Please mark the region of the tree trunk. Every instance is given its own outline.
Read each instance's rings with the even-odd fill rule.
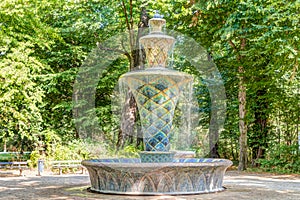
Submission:
[[[147,14],[146,8],[142,8],[141,12],[140,19],[138,26],[138,30],[136,42],[136,47],[133,51],[133,55],[134,61],[133,65],[134,69],[141,69],[142,67],[145,63],[146,59],[146,55],[144,50],[140,48],[139,38],[140,40],[140,38],[148,33],[148,29],[149,25],[148,23],[150,18],[149,17]]]
[[[137,69],[142,69],[144,64],[145,64],[146,59],[146,55],[144,50],[139,48],[141,47],[140,46],[139,39],[146,34],[145,32],[149,26],[149,24],[148,23],[150,18],[149,17],[147,14],[146,8],[143,7],[141,11],[140,20],[140,21],[138,25],[138,30],[136,44],[136,48],[134,56],[134,68]],[[143,144],[143,135],[140,126],[137,126],[136,145],[137,148]],[[137,118],[135,119],[136,123],[139,119],[139,118],[137,113],[136,116]]]
[[[240,136],[239,140],[240,146],[240,153],[238,169],[239,171],[248,169],[247,168],[247,127],[245,118],[246,114],[246,88],[244,80],[244,69],[241,65],[239,68],[239,91],[238,95],[239,103],[239,126]]]
[[[213,143],[213,146],[211,150],[210,151],[210,158],[220,158],[220,154],[218,152],[218,144],[217,141],[214,145]]]
[[[260,99],[260,102],[256,102],[257,108],[255,108],[255,112],[254,117],[255,115],[254,129],[255,135],[253,139],[253,143],[251,143],[252,149],[252,166],[254,166],[258,167],[258,162],[257,164],[258,159],[263,158],[264,158],[265,152],[266,149],[268,144],[267,141],[268,130],[267,129],[268,115],[267,110],[269,106],[269,103],[261,97],[265,96],[267,92],[265,88],[261,89],[256,92],[257,99]]]
[[[236,158],[234,150],[235,150],[234,146],[233,142],[234,143],[232,136],[230,139],[231,155],[233,160],[236,160]],[[232,133],[231,130],[230,133]]]
[[[214,158],[220,158],[220,156],[218,152],[218,145],[217,140],[218,142],[218,137],[219,133],[218,126],[217,122],[215,120],[217,117],[217,112],[214,110],[212,110],[211,113],[211,124],[209,128],[209,140],[210,150],[209,157]]]
[[[298,115],[297,118],[298,118],[297,122],[298,121],[296,130],[298,135],[297,134],[298,138],[298,145],[297,154],[299,157],[300,151],[300,133],[299,129],[300,121],[300,109],[299,111],[300,105],[300,100],[299,95],[298,96],[298,113],[297,111]],[[298,81],[297,88],[298,94],[299,94],[300,90],[298,89],[300,88],[300,84]],[[299,61],[297,60],[296,60],[297,62]]]
[[[217,98],[211,96],[212,105],[210,114],[210,118],[209,135],[209,144],[210,150],[209,157],[214,158],[220,158],[220,155],[218,151],[218,142],[217,144],[219,133],[219,125],[217,121],[218,117],[218,112],[216,102],[213,101]],[[213,62],[212,59],[212,57],[209,53],[207,56],[208,61]],[[215,88],[211,88],[212,90],[216,90]],[[214,86],[209,86],[212,87],[216,87]],[[213,95],[212,93],[211,95]]]
[[[6,139],[4,139],[4,141],[3,152],[6,152],[7,150]]]
[[[117,150],[124,147],[125,142],[126,138],[129,138],[129,141],[132,142],[133,138],[134,129],[135,119],[136,121],[137,106],[135,100],[131,91],[129,91],[124,105],[123,106],[122,113],[122,117],[121,128],[119,131],[118,139],[117,144]]]

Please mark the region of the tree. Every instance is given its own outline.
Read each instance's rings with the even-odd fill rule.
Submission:
[[[268,122],[273,109],[270,105],[275,101],[274,96],[276,96],[276,84],[274,80],[281,74],[289,72],[293,78],[298,68],[298,44],[296,44],[298,39],[297,33],[300,28],[295,26],[297,22],[298,13],[299,3],[298,1],[289,2],[285,4],[279,1],[221,1],[196,1],[184,2],[180,1],[173,3],[170,1],[162,1],[156,4],[163,10],[166,17],[175,19],[171,25],[175,30],[183,31],[201,43],[209,52],[223,74],[232,78],[223,77],[228,80],[232,80],[236,77],[234,82],[230,85],[226,83],[227,90],[232,91],[231,87],[238,87],[239,117],[235,120],[239,120],[240,146],[239,170],[246,170],[248,157],[248,137],[251,136],[250,140],[257,143],[251,142],[253,153],[253,159],[258,159],[263,156],[264,151],[267,147],[271,127]],[[246,97],[246,92],[252,95],[250,99]],[[168,6],[162,5],[168,2]],[[280,73],[274,73],[278,69]],[[269,94],[270,90],[274,94]],[[289,18],[286,16],[294,16]],[[283,48],[276,48],[279,46]],[[249,130],[251,134],[248,135]]]
[[[0,53],[0,114],[1,140],[10,144],[19,150],[32,150],[39,139],[40,133],[42,129],[42,121],[41,109],[43,101],[44,93],[40,86],[39,77],[47,67],[46,63],[39,57],[39,52],[43,50],[48,49],[52,42],[53,31],[34,16],[34,9],[30,6],[29,1],[18,2],[16,1],[2,1],[0,4],[1,11],[0,12],[1,25],[0,34],[0,42],[1,46]],[[19,7],[17,10],[15,6]]]
[[[117,51],[126,56],[129,62],[129,72],[137,69],[141,69],[145,63],[145,53],[141,51],[140,47],[139,40],[145,34],[145,30],[148,26],[148,22],[149,18],[145,7],[138,3],[131,0],[126,4],[124,0],[120,2],[121,11],[116,5],[114,12],[119,14],[119,18],[121,22],[126,25],[119,29],[120,32],[125,29],[128,33],[129,49],[124,48],[118,49],[114,49],[104,46],[100,43],[103,38],[99,37],[100,42],[98,43],[98,47],[102,50],[113,51]],[[137,106],[135,100],[131,91],[130,90],[126,98],[122,113],[122,117],[121,128],[118,133],[117,144],[117,150],[122,147],[123,147],[127,139],[132,144],[134,140],[133,134],[135,125],[138,120],[138,111]],[[142,142],[142,138],[140,130],[138,128],[136,135],[136,146],[139,146]],[[138,7],[142,7],[139,10]],[[140,15],[138,18],[138,14]],[[138,29],[136,33],[136,29]]]
[[[198,25],[196,28],[202,32],[204,43],[208,42],[208,48],[210,48],[213,56],[217,62],[227,59],[227,64],[236,68],[235,72],[239,79],[239,92],[238,96],[239,102],[240,154],[239,170],[245,170],[247,166],[247,128],[250,124],[246,117],[254,112],[254,123],[259,125],[260,131],[254,135],[260,134],[263,138],[259,138],[261,145],[257,150],[256,159],[264,155],[262,149],[266,148],[267,119],[270,117],[270,110],[268,106],[272,98],[266,91],[273,83],[264,81],[267,73],[269,77],[278,77],[274,72],[284,66],[289,70],[297,68],[297,64],[292,68],[293,64],[298,62],[294,59],[297,54],[297,46],[293,40],[295,36],[295,18],[288,19],[287,16],[294,12],[299,6],[299,2],[290,2],[287,4],[277,1],[259,1],[255,3],[251,1],[232,2],[232,1],[208,1],[203,4],[195,4],[195,8],[198,8],[194,15],[192,21]],[[252,88],[249,83],[255,83],[256,91],[255,95],[258,99],[258,108],[254,110],[249,110],[251,107],[246,105],[246,90]],[[273,44],[281,41],[283,32],[288,42],[283,44],[285,50],[279,50]],[[278,58],[276,54],[285,54],[287,59]],[[245,114],[248,107],[248,115]],[[285,59],[285,63],[281,62]],[[208,32],[211,36],[207,35]]]
[[[1,142],[14,145],[20,148],[31,149],[49,133],[62,138],[64,142],[80,137],[83,133],[75,128],[72,97],[74,83],[78,72],[88,55],[93,54],[98,41],[98,50],[121,55],[105,69],[96,87],[95,108],[84,111],[88,114],[97,112],[93,121],[83,117],[78,119],[84,126],[83,132],[96,124],[100,124],[103,130],[99,135],[113,147],[136,142],[136,147],[141,143],[138,131],[134,130],[134,125],[138,119],[137,109],[132,97],[128,96],[124,118],[132,120],[123,121],[123,131],[117,131],[118,122],[112,116],[111,96],[120,75],[144,64],[144,53],[140,53],[138,40],[144,33],[143,28],[147,27],[148,17],[147,13],[154,13],[157,9],[167,19],[167,29],[178,31],[194,39],[204,47],[218,67],[225,82],[228,109],[224,133],[217,144],[211,137],[211,156],[221,155],[226,157],[237,158],[239,149],[240,170],[246,169],[248,160],[255,166],[264,163],[272,163],[272,156],[282,160],[288,155],[294,155],[299,129],[299,108],[297,95],[299,94],[299,0],[283,2],[278,0],[238,1],[219,0],[209,1],[162,0],[138,1],[61,1],[55,0],[43,1],[9,1],[5,0],[0,3],[0,37],[0,117]],[[212,110],[208,108],[212,102],[200,76],[191,66],[191,61],[174,56],[174,67],[192,73],[200,79],[197,87],[197,96],[199,104],[203,105],[203,120],[199,123],[206,124],[213,118]],[[126,32],[126,39],[112,42],[113,46],[105,45],[108,38]],[[214,127],[208,128],[213,136],[219,131]],[[128,42],[128,46],[124,48],[122,41]],[[83,102],[84,107],[90,102]],[[31,144],[28,148],[24,145]],[[291,161],[286,159],[284,163]]]

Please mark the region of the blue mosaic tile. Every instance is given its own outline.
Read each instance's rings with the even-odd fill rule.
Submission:
[[[171,111],[173,105],[171,101],[169,101],[163,106],[167,111]]]
[[[174,157],[174,153],[172,152],[163,152],[165,153],[157,152],[153,153],[145,152],[140,152],[141,162],[144,163],[157,163],[168,162],[172,162]]]
[[[145,86],[141,88],[139,92],[145,96],[150,99],[151,98],[157,94],[158,92],[157,90],[150,85],[143,85]]]
[[[145,145],[145,150],[147,151],[151,151],[152,149],[152,144],[151,146],[149,142],[146,142]]]
[[[160,129],[155,128],[157,127],[151,126],[149,127],[148,127],[147,131],[151,136],[156,134],[159,130]]]
[[[159,83],[155,85],[155,88],[161,91],[166,89],[167,88],[166,84],[162,83]]]
[[[163,138],[165,139],[160,142],[166,146],[169,144],[169,139],[167,138]]]
[[[165,151],[165,145],[161,143],[159,143],[155,145],[155,149],[159,151]]]
[[[167,114],[166,113],[165,109],[161,108],[159,108],[156,110],[156,114],[160,119],[163,115]]]
[[[172,120],[178,97],[179,91],[177,83],[173,78],[168,76],[169,77],[156,77],[151,80],[150,79],[146,82],[134,92],[134,95],[139,109],[139,113],[141,118],[142,131],[144,136],[151,137],[155,138],[158,133],[162,133],[165,135],[157,135],[160,137],[152,140],[148,139],[144,139],[144,146],[146,151],[168,151],[170,147],[169,141],[168,139],[172,129]],[[160,142],[164,140],[163,144]],[[162,138],[168,138],[165,140]]]
[[[160,130],[165,126],[166,122],[160,119],[158,119],[155,124],[156,128],[159,130]]]
[[[159,132],[154,136],[157,140],[162,141],[166,136],[164,133],[160,132]]]
[[[152,138],[148,141],[147,142],[149,145],[150,143],[151,149],[146,149],[146,151],[150,151],[149,150],[151,151],[153,147],[155,147],[158,141],[154,138]]]
[[[171,126],[167,125],[165,126],[160,130],[165,133],[165,134],[170,132],[171,128]]]

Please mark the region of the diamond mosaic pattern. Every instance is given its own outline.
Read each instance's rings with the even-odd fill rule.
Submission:
[[[147,41],[146,41],[142,39],[141,42],[143,45],[147,56],[146,56],[148,64],[150,67],[155,66],[166,66],[166,62],[168,57],[168,52],[171,48],[174,42],[174,39],[166,36],[165,37],[161,37],[155,38],[156,37],[151,38],[147,38]]]
[[[139,108],[140,115],[143,119],[141,120],[144,136],[145,151],[169,151],[170,147],[169,139],[169,135],[172,129],[172,121],[174,112],[177,102],[179,94],[179,90],[178,85],[172,78],[163,76],[154,80],[149,83],[145,83],[136,90],[134,94]]]
[[[174,157],[175,152],[161,153],[157,152],[154,154],[155,153],[150,154],[147,152],[141,152],[140,154],[141,162],[144,163],[157,163],[168,162],[172,162]]]
[[[162,70],[156,69],[156,70],[129,72],[120,78],[120,88],[127,88],[132,91],[137,104],[141,121],[145,151],[169,151],[170,147],[169,138],[173,128],[172,123],[174,112],[180,97],[180,91],[183,91],[186,86],[192,81],[192,76],[186,74],[181,72],[176,72],[173,70]]]

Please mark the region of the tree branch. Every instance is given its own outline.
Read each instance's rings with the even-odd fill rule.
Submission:
[[[109,51],[111,51],[119,53],[124,55],[128,57],[129,58],[130,58],[130,54],[128,52],[118,49],[111,48],[107,47],[105,47],[101,44],[98,42],[97,43],[97,47],[102,50]]]
[[[237,52],[238,52],[238,51],[235,44],[231,41],[233,40],[230,40],[228,41],[231,47]]]
[[[133,47],[135,39],[135,35],[133,30],[134,26],[133,13],[133,7],[132,0],[130,0],[130,31],[129,29],[132,39],[132,47]]]
[[[241,48],[239,49],[244,50],[245,49],[246,43],[246,39],[245,38],[241,38]]]
[[[133,29],[134,24],[133,17],[133,9],[132,0],[130,0],[130,25],[131,25],[130,29]]]
[[[128,16],[125,3],[124,0],[122,0],[122,5],[126,23],[129,34],[130,50],[131,54],[135,48],[134,43],[134,32],[132,28],[133,28],[133,15],[132,17],[133,9],[132,0],[130,0],[130,9],[129,13],[131,16]],[[129,54],[127,56],[129,60],[130,64],[130,70],[133,69],[134,62],[133,57],[133,56]],[[129,22],[129,17],[130,17],[130,21]]]
[[[296,56],[295,62],[295,66],[293,67],[293,71],[289,80],[289,82],[293,80],[294,79],[296,74],[297,74],[299,64],[298,61],[297,57]],[[296,49],[295,49],[296,51],[298,50]]]
[[[129,22],[126,8],[124,0],[122,0],[122,4],[123,10],[125,17],[126,24],[129,31],[131,29],[130,26]]]
[[[125,52],[125,54],[129,60],[130,61],[131,61],[132,55],[126,51]],[[123,48],[125,50],[126,49],[124,43],[123,39],[121,42],[122,49]]]

